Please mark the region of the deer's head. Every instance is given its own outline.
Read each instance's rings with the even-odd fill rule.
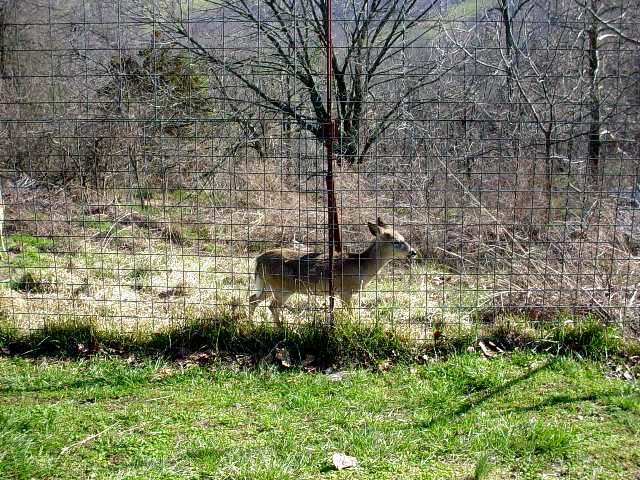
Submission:
[[[376,223],[368,223],[369,230],[376,238],[379,248],[380,254],[385,257],[400,258],[414,257],[417,253],[409,244],[400,233],[396,231],[392,226],[385,224],[379,217]]]

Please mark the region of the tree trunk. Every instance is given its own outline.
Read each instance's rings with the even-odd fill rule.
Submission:
[[[589,172],[593,180],[598,178],[600,166],[600,155],[602,142],[600,137],[601,127],[601,107],[598,88],[599,64],[598,47],[598,24],[596,19],[592,18],[591,26],[588,32],[588,38],[589,42],[588,51],[588,78],[590,87],[589,100],[590,118],[588,140],[588,162]],[[592,7],[595,11],[597,1],[591,1]]]
[[[506,66],[506,76],[508,100],[511,100],[513,93],[513,80],[512,53],[514,50],[514,41],[512,29],[512,22],[511,13],[509,7],[509,0],[500,0],[499,6],[502,17],[503,27],[504,25],[505,43],[506,57],[509,63]]]
[[[552,217],[552,198],[553,176],[553,162],[551,156],[551,152],[552,144],[551,139],[552,127],[550,124],[549,127],[544,133],[545,139],[545,187],[547,198],[547,223],[551,221]]]
[[[8,5],[0,5],[0,78],[4,78],[7,74],[7,65],[6,44],[8,9]]]

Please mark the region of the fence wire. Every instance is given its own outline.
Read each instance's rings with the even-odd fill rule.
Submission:
[[[640,141],[640,13],[634,0],[336,0],[333,7],[332,108],[336,131],[327,130],[325,1],[321,0],[1,0],[0,5],[0,127],[3,242],[0,303],[3,319],[27,330],[67,318],[87,318],[119,331],[156,330],[191,319],[225,315],[250,321],[293,325],[325,321],[329,302],[324,293],[327,247],[326,138],[333,133],[336,158],[335,184],[344,253],[336,257],[337,319],[397,327],[420,339],[446,327],[462,328],[506,319],[536,323],[589,315],[639,333],[640,239]]]

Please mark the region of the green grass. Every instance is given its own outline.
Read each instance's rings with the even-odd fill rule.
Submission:
[[[26,234],[15,234],[8,237],[8,244],[7,246],[10,250],[12,247],[23,251],[26,250],[46,252],[51,250],[54,246],[54,242],[51,238],[42,237]]]
[[[51,257],[48,253],[55,249],[55,243],[52,239],[48,238],[25,234],[15,234],[8,237],[7,248],[12,254],[9,258],[8,266],[14,269],[18,269],[23,270],[33,268],[48,267],[51,263]]]
[[[112,222],[105,220],[85,219],[83,218],[78,222],[81,227],[86,228],[93,229],[97,230],[102,233],[108,233],[116,231],[117,233],[117,226]]]
[[[463,354],[423,365],[399,365],[384,373],[351,368],[340,378],[299,371],[277,371],[273,366],[240,371],[216,362],[200,366],[195,362],[174,363],[150,359],[94,358],[71,361],[29,360],[20,357],[0,358],[0,478],[119,478],[304,479],[331,478],[376,479],[568,478],[633,479],[640,473],[640,450],[636,447],[640,428],[640,389],[636,383],[605,377],[600,363],[532,353],[519,352],[488,360],[477,354]],[[331,466],[331,454],[340,451],[358,458],[358,467],[337,473]]]
[[[56,245],[53,239],[25,234],[15,234],[8,237],[7,244],[8,256],[2,259],[2,265],[7,267],[10,277],[6,285],[12,290],[27,293],[47,293],[53,290],[53,284],[48,277],[55,257],[51,252],[55,253]]]
[[[450,20],[467,19],[475,17],[477,15],[482,16],[485,10],[496,5],[496,2],[491,0],[465,0],[457,4],[448,8],[446,12],[446,19]]]
[[[491,471],[491,466],[492,466],[490,457],[486,454],[481,454],[475,466],[472,478],[474,480],[482,480],[487,478]]]
[[[307,323],[280,329],[269,324],[249,322],[235,307],[227,310],[211,311],[209,316],[177,322],[158,331],[142,328],[130,331],[115,330],[100,320],[111,312],[97,310],[93,317],[66,317],[45,323],[39,328],[25,330],[5,311],[0,311],[0,351],[7,354],[33,357],[78,358],[107,352],[122,355],[132,354],[152,358],[180,359],[205,352],[207,356],[242,356],[246,365],[283,365],[296,368],[312,366],[319,369],[348,365],[384,370],[397,363],[421,362],[471,352],[481,352],[480,343],[493,345],[496,349],[493,355],[503,352],[541,352],[572,356],[578,359],[602,360],[614,364],[629,364],[624,367],[631,378],[640,378],[640,364],[627,362],[640,352],[640,344],[630,340],[621,341],[615,330],[584,319],[574,325],[563,325],[561,332],[556,328],[540,327],[536,330],[523,327],[507,329],[504,325],[457,332],[448,330],[429,340],[418,340],[399,330],[380,324],[366,325],[344,312],[336,312],[334,327],[319,323]],[[470,395],[495,386],[491,377],[461,374],[458,381]],[[576,337],[585,340],[585,345],[577,343]],[[569,338],[568,344],[557,338]]]

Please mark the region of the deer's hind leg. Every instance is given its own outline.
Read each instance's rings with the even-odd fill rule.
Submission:
[[[255,279],[255,287],[258,293],[250,295],[249,302],[249,318],[251,319],[256,308],[260,303],[272,297],[273,293],[271,289],[265,285],[265,283],[260,274],[256,274]]]

